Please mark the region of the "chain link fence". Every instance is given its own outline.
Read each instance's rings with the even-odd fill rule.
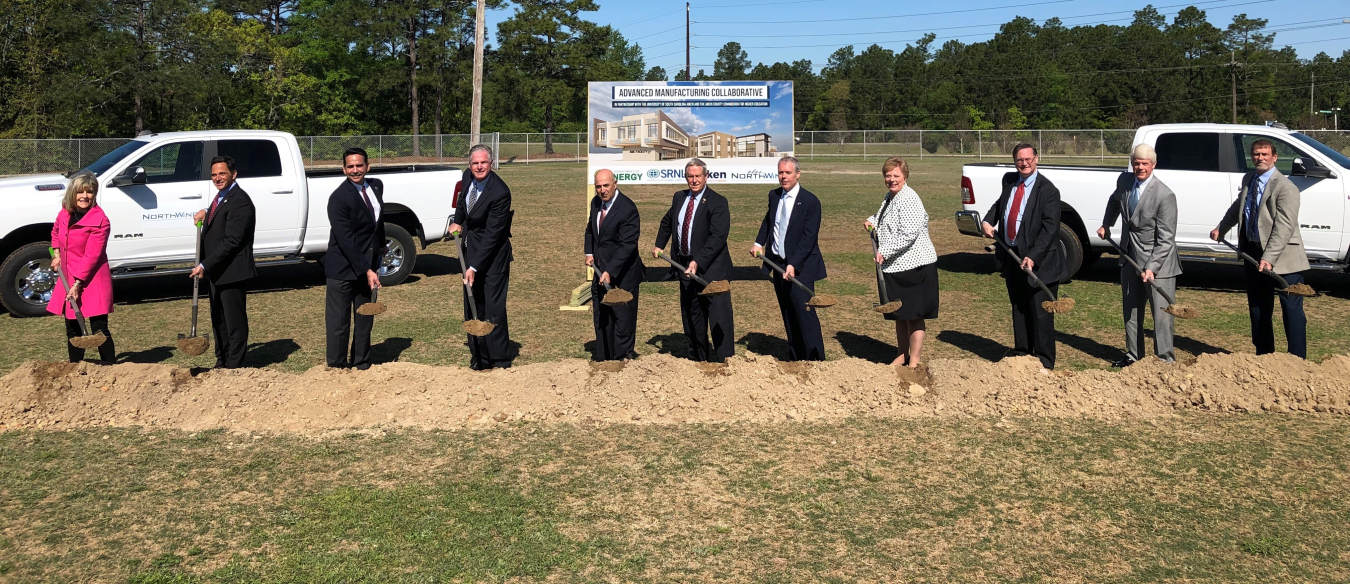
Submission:
[[[1097,130],[877,130],[796,132],[794,149],[798,158],[881,158],[898,155],[911,158],[948,157],[1007,160],[1015,143],[1033,143],[1044,158],[1108,159],[1127,160],[1135,132],[1132,128]],[[374,165],[423,164],[467,165],[468,150],[472,145],[469,134],[434,135],[301,136],[297,139],[306,168],[338,168],[342,151],[352,146],[366,148]],[[24,140],[0,140],[0,176],[71,171],[86,166],[129,140],[125,139],[70,139]],[[480,138],[496,152],[495,168],[502,164],[519,164],[586,161],[588,146],[586,133],[484,133]],[[1350,130],[1307,130],[1306,134],[1342,153],[1350,155]]]

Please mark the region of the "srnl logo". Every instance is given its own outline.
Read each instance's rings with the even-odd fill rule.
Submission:
[[[660,177],[661,173],[660,169],[648,169],[647,174],[648,178],[652,179],[656,179]]]

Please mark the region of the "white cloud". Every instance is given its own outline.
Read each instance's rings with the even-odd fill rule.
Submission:
[[[754,123],[746,125],[735,127],[730,129],[730,133],[731,132],[735,133],[744,131],[754,127]]]
[[[790,97],[793,93],[793,85],[789,82],[782,82],[777,85],[778,91],[770,99],[777,100],[787,97]]]
[[[664,112],[687,132],[691,134],[700,134],[707,125],[687,107],[678,107],[680,108],[663,109]]]

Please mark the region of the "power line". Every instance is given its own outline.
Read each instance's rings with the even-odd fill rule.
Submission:
[[[1067,3],[1081,0],[1048,0],[1046,1],[1024,4],[1020,4],[1016,6],[1003,6],[957,10],[925,13],[917,13],[894,15],[859,17],[848,18],[771,21],[755,21],[755,25],[774,24],[793,24],[831,22],[841,22],[903,18],[911,18],[923,16],[932,16],[997,10],[1020,9],[1025,7]],[[746,26],[741,22],[711,22],[705,24],[716,25]]]

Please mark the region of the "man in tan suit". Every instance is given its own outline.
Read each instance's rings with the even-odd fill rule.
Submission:
[[[1276,282],[1266,272],[1273,271],[1282,276],[1291,285],[1305,282],[1303,271],[1310,269],[1299,231],[1300,190],[1275,168],[1277,157],[1273,143],[1267,140],[1258,140],[1251,145],[1251,158],[1255,169],[1244,175],[1237,199],[1228,210],[1218,226],[1209,236],[1216,241],[1236,225],[1239,229],[1239,246],[1246,254],[1259,259],[1259,266],[1244,265],[1253,341],[1257,354],[1274,353],[1274,341],[1272,321]],[[1301,295],[1280,294],[1280,301],[1289,353],[1306,359],[1306,319]]]

